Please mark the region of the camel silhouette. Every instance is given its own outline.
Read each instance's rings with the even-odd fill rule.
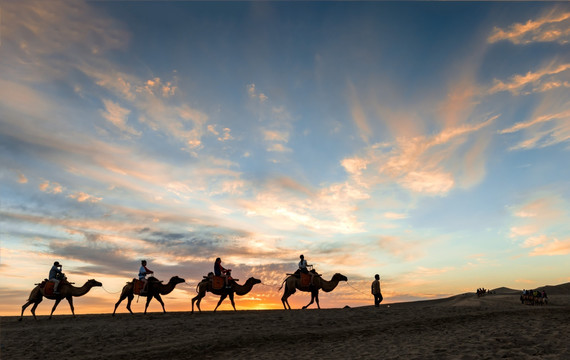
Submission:
[[[166,313],[163,300],[162,302],[161,295],[167,295],[173,291],[177,284],[184,283],[185,280],[177,276],[173,276],[166,285],[152,277],[148,279],[148,284],[147,293],[139,295],[147,298],[144,313],[145,315],[150,302],[154,297],[161,305],[164,313]],[[126,307],[131,314],[133,314],[131,307],[131,303],[134,297],[134,281],[129,281],[123,288],[120,297],[114,308],[112,316],[114,316],[118,306],[125,298],[129,298]]]
[[[20,322],[23,318],[24,310],[33,303],[34,305],[31,309],[32,316],[37,320],[35,312],[36,308],[42,301],[44,297],[51,300],[56,300],[50,314],[49,319],[51,319],[55,310],[62,299],[66,299],[70,306],[74,319],[75,317],[73,301],[73,297],[83,296],[90,291],[92,287],[99,287],[103,284],[93,279],[89,279],[82,287],[76,287],[69,283],[62,281],[59,286],[59,294],[45,295],[45,287],[42,287],[38,284],[31,292],[28,300],[22,307],[21,317],[19,319]]]
[[[208,278],[203,279],[197,286],[196,290],[199,294],[192,299],[192,314],[194,311],[194,302],[201,313],[200,302],[206,296],[206,292],[210,292],[221,297],[214,310],[214,313],[228,295],[235,312],[236,310],[234,299],[234,294],[241,296],[245,295],[250,292],[255,284],[261,283],[261,280],[251,277],[242,286],[234,281],[230,282],[230,288],[223,287],[220,289],[213,289],[211,282]]]
[[[318,293],[321,288],[325,292],[330,292],[335,289],[339,282],[340,281],[347,281],[347,277],[339,273],[335,273],[329,282],[319,276],[315,276],[313,280],[313,284],[309,286],[305,286],[301,285],[301,279],[293,275],[288,276],[283,282],[279,290],[285,286],[284,293],[281,299],[285,309],[291,309],[291,308],[288,302],[288,298],[298,290],[311,293],[311,301],[302,309],[305,309],[315,301],[319,309],[320,309]]]

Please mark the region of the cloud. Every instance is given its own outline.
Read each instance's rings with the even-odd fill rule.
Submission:
[[[26,176],[22,173],[18,173],[18,183],[24,184],[29,182],[28,181],[28,180]]]
[[[423,248],[426,245],[417,240],[415,241],[410,241],[400,237],[394,236],[380,236],[377,242],[381,249],[388,252],[392,255],[398,258],[402,259],[406,261],[412,261],[417,259],[425,255],[425,252]]]
[[[570,81],[570,76],[566,73],[570,68],[570,64],[564,64],[556,65],[552,64],[535,72],[530,71],[524,75],[515,75],[511,77],[510,81],[506,82],[495,79],[494,84],[488,91],[491,94],[503,91],[508,91],[515,95],[527,94],[546,91],[563,87],[570,87],[569,79]],[[566,76],[562,79],[559,79],[555,76]]]
[[[538,116],[526,122],[519,122],[508,128],[499,131],[500,134],[508,134],[526,130],[526,138],[510,148],[510,150],[518,150],[522,149],[526,150],[534,148],[542,148],[569,141],[570,139],[570,111],[563,111],[563,112]]]
[[[257,193],[254,199],[240,201],[241,205],[250,217],[263,217],[268,225],[278,230],[289,230],[302,229],[320,234],[339,233],[357,233],[363,231],[363,224],[359,222],[355,214],[357,201],[366,199],[370,196],[357,188],[347,183],[337,183],[315,190],[297,183],[292,179],[279,178],[278,181],[272,181],[265,184]]]
[[[394,182],[402,187],[417,193],[422,193],[428,195],[446,195],[456,184],[455,175],[452,171],[453,159],[459,155],[458,148],[465,142],[468,135],[474,134],[489,126],[497,119],[499,115],[494,115],[482,122],[471,124],[465,124],[445,128],[438,133],[431,136],[400,137],[393,143],[376,144],[367,148],[367,153],[361,156],[355,156],[341,160],[341,164],[357,184],[366,188],[388,181]],[[485,167],[479,162],[487,143],[475,142],[465,156],[468,161],[466,166],[478,167],[471,171],[466,171],[467,176],[471,176],[471,181],[464,180],[465,185],[473,184],[474,179],[481,178]]]
[[[563,12],[558,8],[554,8],[551,12],[536,20],[529,20],[525,23],[515,23],[505,29],[496,27],[488,39],[488,43],[494,43],[499,41],[506,40],[518,45],[522,45],[537,42],[557,42],[564,45],[570,41],[570,12]]]
[[[453,176],[449,173],[435,170],[430,172],[422,171],[411,171],[404,176],[400,183],[403,186],[415,192],[430,194],[444,194],[453,188],[454,184]]]
[[[55,183],[50,183],[49,181],[45,180],[39,185],[39,189],[44,192],[56,194],[61,193],[63,190],[62,186],[58,183],[54,182]]]
[[[269,98],[263,93],[258,93],[256,89],[256,85],[252,83],[247,85],[247,91],[250,98],[257,99],[260,103],[264,103]]]
[[[369,125],[368,120],[363,107],[357,93],[355,86],[350,82],[348,83],[349,101],[351,109],[351,113],[352,119],[356,125],[359,131],[361,137],[363,141],[367,143],[371,134],[371,129]]]
[[[138,136],[141,135],[141,132],[137,131],[132,127],[127,125],[128,114],[129,115],[131,111],[127,109],[122,107],[116,103],[112,102],[111,100],[103,99],[103,102],[105,107],[105,111],[101,111],[101,115],[112,124],[120,130],[129,134]]]
[[[510,237],[520,244],[521,248],[530,249],[529,256],[543,256],[564,255],[570,253],[570,239],[564,237],[570,229],[567,225],[567,202],[562,198],[557,195],[539,194],[533,196],[527,202],[511,208],[512,213],[515,220],[515,225],[510,228]]]
[[[85,201],[93,203],[98,202],[102,200],[102,198],[96,197],[83,192],[78,192],[67,196],[70,198],[76,199],[79,202],[85,202]]]
[[[397,220],[404,219],[408,217],[406,214],[391,212],[386,212],[385,214],[384,212],[384,217],[388,219]]]
[[[540,243],[541,246],[536,247],[530,252],[529,256],[547,256],[566,255],[570,254],[570,238],[562,240],[559,240],[555,238],[547,243]]]

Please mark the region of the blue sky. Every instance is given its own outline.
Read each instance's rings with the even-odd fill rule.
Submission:
[[[196,283],[219,255],[239,279],[257,275],[265,282],[241,302],[248,308],[281,307],[275,287],[294,268],[301,252],[328,278],[341,271],[350,281],[322,299],[325,307],[369,304],[366,294],[373,275],[380,272],[387,302],[437,297],[485,287],[531,287],[568,282],[570,188],[569,184],[570,96],[570,7],[567,3],[408,2],[155,2],[7,1],[2,4],[2,42],[0,46],[0,150],[2,313],[17,313],[33,284],[44,277],[55,259],[77,283],[94,277],[113,293],[135,274],[143,257],[162,279],[178,274],[190,283],[171,294],[170,307],[186,311]],[[82,311],[109,312],[116,296],[96,289]],[[309,300],[297,294],[291,304],[302,304]]]

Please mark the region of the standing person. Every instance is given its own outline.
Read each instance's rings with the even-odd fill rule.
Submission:
[[[377,273],[374,278],[376,279],[372,282],[371,289],[371,293],[373,294],[375,307],[379,307],[379,306],[383,299],[383,297],[381,293],[380,282],[380,277]]]
[[[50,282],[51,281],[54,282],[54,294],[59,294],[58,290],[59,282],[60,284],[60,279],[59,279],[62,273],[62,265],[57,261],[55,261],[51,269],[50,269],[48,278]]]
[[[224,278],[226,288],[230,287],[229,286],[228,281],[229,274],[231,271],[231,269],[225,269],[221,264],[221,258],[217,257],[215,261],[214,268],[214,274],[215,276],[219,276]]]
[[[143,288],[140,293],[147,293],[148,281],[145,276],[148,274],[153,274],[154,272],[146,267],[147,263],[146,259],[141,261],[141,266],[139,270],[139,280],[143,282],[144,284]]]

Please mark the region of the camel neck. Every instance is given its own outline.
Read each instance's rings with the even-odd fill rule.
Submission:
[[[322,290],[325,292],[329,292],[335,289],[339,282],[339,280],[338,280],[333,277],[330,281],[329,281],[322,279],[321,278],[321,282]]]
[[[235,282],[234,289],[235,294],[240,296],[244,295],[248,293],[252,290],[253,286],[253,282],[248,279],[244,285],[240,285],[236,283]]]
[[[160,294],[162,295],[166,295],[172,292],[174,289],[176,285],[174,282],[170,281],[166,284],[158,284],[158,289]]]
[[[82,296],[89,292],[92,287],[89,283],[85,283],[83,286],[79,287],[75,287],[71,285],[70,285],[72,289],[72,295],[75,296]]]

